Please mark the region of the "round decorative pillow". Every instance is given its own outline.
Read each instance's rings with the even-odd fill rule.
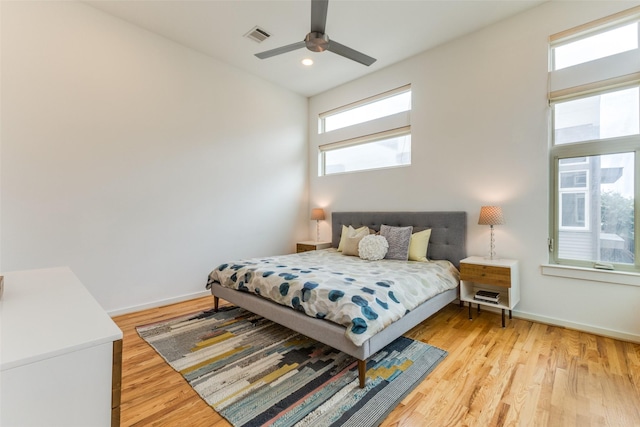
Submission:
[[[383,236],[370,234],[362,238],[358,246],[359,255],[361,259],[370,260],[379,260],[384,258],[387,252],[389,247],[387,239]]]

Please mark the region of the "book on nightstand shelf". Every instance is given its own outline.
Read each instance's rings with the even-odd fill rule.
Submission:
[[[500,302],[500,294],[497,292],[488,291],[484,290],[478,290],[475,295],[474,298],[475,300],[497,304]]]

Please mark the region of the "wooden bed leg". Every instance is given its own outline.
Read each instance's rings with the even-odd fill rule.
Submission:
[[[219,309],[219,297],[215,296],[214,297],[214,310],[216,313]]]
[[[366,360],[358,360],[359,385],[361,389],[365,387],[366,379]]]

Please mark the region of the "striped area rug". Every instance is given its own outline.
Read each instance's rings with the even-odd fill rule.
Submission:
[[[151,345],[176,371],[180,372],[199,395],[234,426],[377,426],[397,405],[446,355],[445,351],[402,336],[367,361],[367,383],[364,389],[359,389],[356,359],[240,308],[224,307],[219,312],[205,311],[137,328],[139,335]]]

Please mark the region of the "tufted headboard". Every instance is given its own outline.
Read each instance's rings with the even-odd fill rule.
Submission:
[[[342,227],[352,225],[355,229],[364,225],[379,232],[381,224],[392,226],[414,226],[413,233],[429,228],[432,230],[427,253],[428,259],[447,259],[459,268],[460,260],[466,258],[466,229],[467,225],[466,218],[466,212],[453,212],[332,212],[332,246],[337,248],[340,240]]]

